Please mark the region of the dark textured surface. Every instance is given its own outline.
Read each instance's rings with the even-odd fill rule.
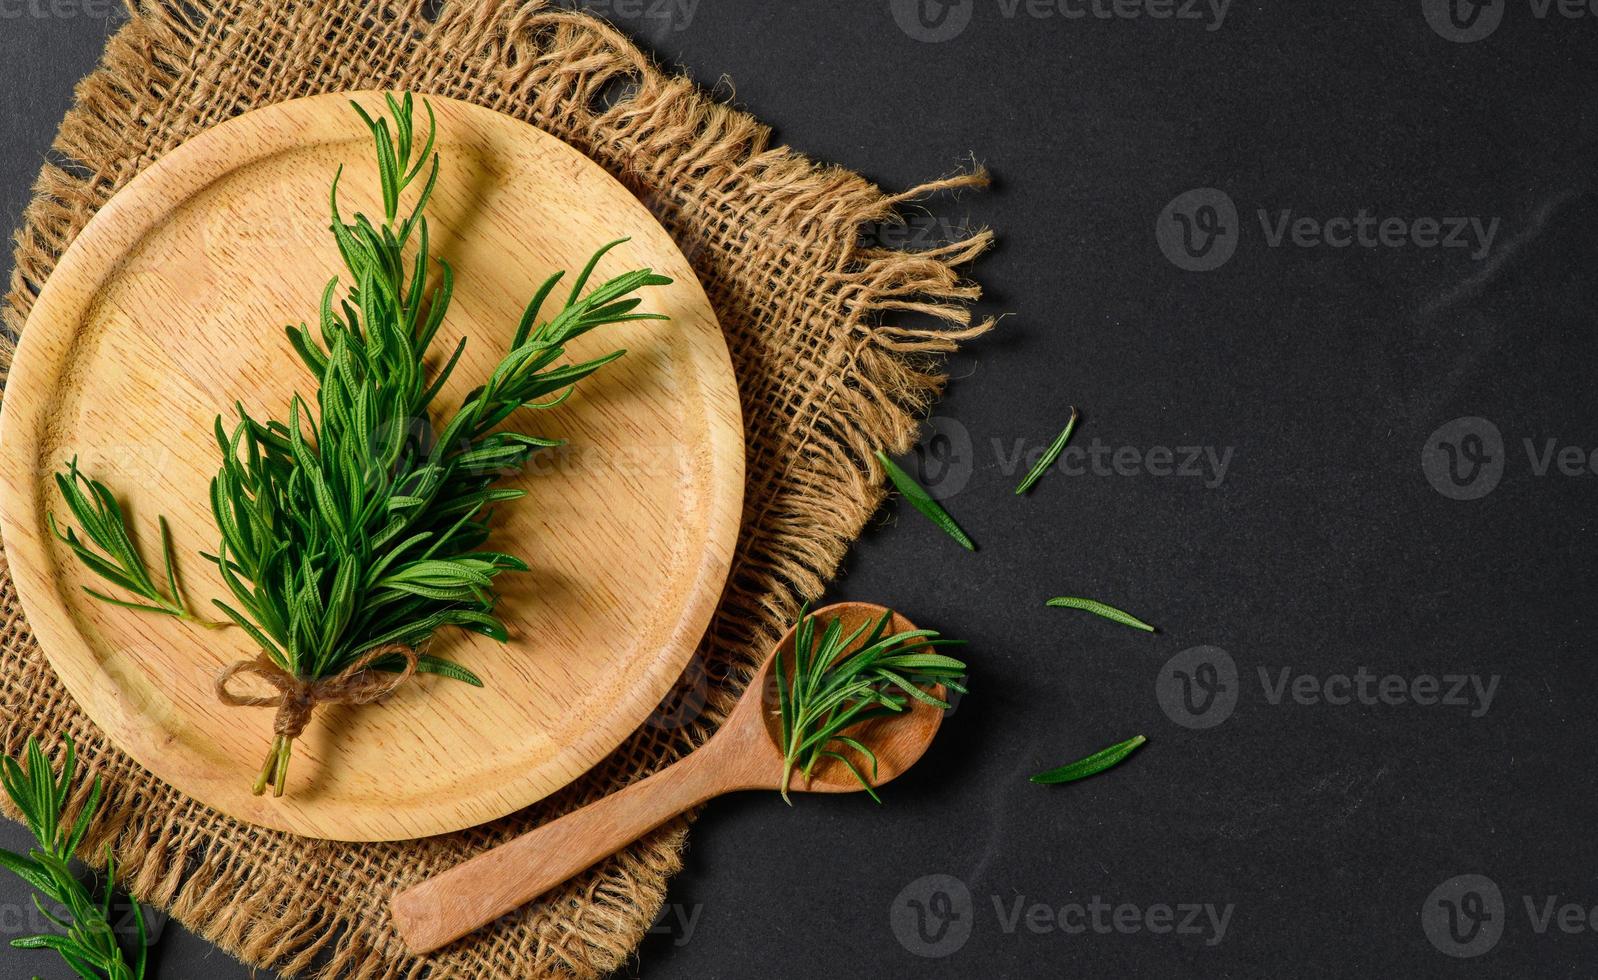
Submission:
[[[894,604],[919,622],[971,639],[974,685],[925,763],[873,805],[863,798],[723,799],[704,813],[666,913],[635,971],[646,977],[990,976],[1585,975],[1598,949],[1588,746],[1593,742],[1592,513],[1595,398],[1592,263],[1598,249],[1591,170],[1598,137],[1598,21],[1505,0],[1495,34],[1458,44],[1429,27],[1423,4],[1232,3],[1223,21],[1036,17],[1047,5],[980,0],[950,6],[961,33],[939,44],[886,0],[795,5],[717,0],[616,0],[602,10],[708,85],[728,75],[740,101],[795,147],[898,188],[946,171],[975,152],[1000,183],[882,238],[936,241],[969,222],[997,227],[1002,248],[978,267],[992,310],[1016,315],[959,361],[920,468],[982,548],[968,556],[908,510],[864,537],[836,594]],[[76,80],[94,64],[108,26],[100,8],[47,0],[0,0],[0,57],[13,83],[0,109],[0,203],[14,221]],[[1362,208],[1426,235],[1426,219],[1474,218],[1495,231],[1489,247],[1399,247],[1328,246],[1272,245],[1260,219],[1356,217]],[[1163,255],[1155,230],[1169,201],[1206,186],[1223,190],[1240,214],[1235,256],[1212,273],[1185,271]],[[1235,711],[1214,727],[1196,730],[1158,684],[1176,655],[1201,645],[1225,648],[1237,670]],[[1070,787],[1034,787],[1024,777],[1142,731],[1151,743],[1117,772]],[[1071,403],[1085,410],[1074,446],[1103,452],[1013,498],[1024,464],[1063,424]],[[160,976],[220,978],[247,974],[173,926],[160,935]],[[1364,703],[1272,701],[1281,671],[1335,697],[1359,670],[1404,679],[1405,703],[1375,680]],[[1041,604],[1056,593],[1102,597],[1161,625],[1153,637]],[[1479,415],[1498,430],[1444,428],[1448,443],[1495,458],[1468,487],[1448,481],[1449,448],[1423,455],[1446,422]],[[1489,915],[1473,946],[1449,939],[1446,902]],[[918,935],[914,902],[960,914],[938,945]],[[62,974],[48,956],[16,953],[0,958],[0,977]],[[27,928],[24,891],[0,883],[0,932]],[[1160,475],[1163,448],[1200,447],[1200,476]],[[1447,695],[1459,676],[1467,704],[1416,705],[1432,677]],[[1178,927],[1196,905],[1195,934],[1152,933],[1168,906]],[[1537,475],[1548,443],[1575,450]],[[1432,891],[1466,873],[1491,878],[1456,890]]]

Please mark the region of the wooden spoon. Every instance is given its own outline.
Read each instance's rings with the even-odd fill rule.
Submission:
[[[773,664],[776,656],[792,657],[794,630],[788,631],[716,735],[701,748],[662,771],[396,894],[390,903],[394,921],[408,948],[419,954],[431,952],[524,905],[681,814],[721,794],[742,790],[779,790],[783,763]],[[879,759],[873,786],[890,782],[921,758],[941,723],[943,711],[915,700],[902,715],[868,720],[847,733],[873,749]],[[843,765],[824,759],[807,784],[796,772],[790,790],[838,794],[862,789]],[[845,634],[888,611],[865,603],[841,603],[814,612],[817,620],[841,619]],[[888,635],[916,628],[896,612],[890,623]],[[930,692],[941,699],[946,695],[941,685]],[[870,779],[869,765],[860,769]]]

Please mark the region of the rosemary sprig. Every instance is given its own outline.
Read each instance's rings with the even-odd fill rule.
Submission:
[[[1070,418],[1065,428],[1046,451],[1016,490],[1015,495],[1025,495],[1057,461],[1071,437],[1079,419],[1079,414],[1076,408],[1072,406]]]
[[[1144,736],[1140,735],[1105,749],[1076,762],[1031,777],[1032,782],[1042,784],[1063,784],[1087,778],[1118,765],[1147,741]]]
[[[602,247],[590,260],[551,320],[539,316],[564,274],[553,274],[535,293],[499,363],[448,419],[434,420],[434,401],[458,365],[467,342],[463,337],[437,372],[428,372],[425,359],[450,307],[455,272],[440,258],[437,288],[428,283],[433,261],[425,211],[440,174],[436,121],[429,105],[426,138],[416,128],[413,96],[385,96],[387,115],[379,119],[355,105],[375,144],[383,206],[379,221],[358,212],[346,223],[339,202],[340,169],[330,193],[331,231],[346,267],[346,290],[334,276],[323,292],[316,336],[305,324],[286,329],[289,342],[317,381],[315,406],[296,394],[284,420],[256,420],[237,404],[239,420],[230,432],[218,417],[214,432],[223,460],[209,492],[221,543],[211,556],[232,599],[215,604],[261,648],[262,660],[232,665],[219,681],[217,695],[229,704],[279,707],[275,736],[254,787],[283,794],[293,741],[319,701],[365,704],[387,692],[370,671],[427,672],[482,686],[467,668],[422,651],[437,630],[451,625],[506,642],[506,627],[494,613],[496,577],[529,567],[514,555],[486,549],[494,506],[526,495],[495,483],[523,468],[533,453],[561,443],[503,427],[519,408],[554,408],[582,380],[623,354],[622,350],[579,364],[564,361],[568,343],[602,325],[667,317],[638,311],[637,290],[672,282],[646,269],[626,273],[585,292],[601,258],[625,240]],[[110,563],[75,545],[82,559],[151,601],[135,607],[177,615],[181,602],[167,552],[171,600],[161,597],[140,566],[116,550]],[[62,490],[91,538],[123,545],[122,519],[107,491],[89,482],[101,508],[79,508],[66,479]],[[226,686],[239,673],[255,674],[278,692],[270,697],[237,695]],[[410,209],[400,203],[417,187]]]
[[[83,531],[83,538],[71,527],[62,532],[52,511],[45,516],[52,533],[80,558],[87,567],[101,577],[146,601],[138,602],[117,599],[85,586],[84,591],[97,599],[116,606],[170,616],[213,629],[226,625],[203,619],[191,612],[176,576],[170,531],[164,516],[159,519],[166,587],[164,594],[156,584],[129,531],[126,514],[107,485],[91,479],[79,470],[76,457],[68,462],[66,471],[55,473],[56,484],[69,510]]]
[[[534,451],[561,443],[499,428],[520,407],[551,408],[568,398],[575,384],[623,354],[619,351],[581,364],[559,364],[569,342],[602,325],[665,317],[635,311],[642,301],[628,294],[671,281],[648,270],[630,272],[582,295],[598,263],[619,241],[595,253],[554,318],[540,324],[538,315],[563,274],[547,279],[531,301],[501,362],[441,427],[431,418],[432,403],[455,368],[467,343],[462,339],[437,375],[428,381],[423,361],[447,313],[454,283],[453,269],[440,259],[440,286],[428,294],[429,232],[424,212],[440,172],[430,108],[427,140],[416,154],[411,96],[386,101],[393,126],[356,108],[372,133],[380,167],[384,217],[377,225],[360,213],[346,224],[340,213],[337,178],[332,193],[333,232],[354,286],[335,309],[336,278],[323,293],[318,342],[304,325],[287,330],[290,341],[318,382],[317,412],[297,396],[290,404],[288,421],[257,422],[239,407],[240,422],[230,435],[216,423],[224,463],[212,487],[213,508],[223,539],[214,559],[235,602],[218,604],[282,670],[304,681],[337,676],[369,652],[392,644],[417,649],[443,626],[454,626],[506,641],[506,628],[494,614],[494,579],[529,566],[513,555],[486,549],[493,505],[525,496],[524,491],[494,487],[500,476],[522,469]],[[263,768],[258,790],[270,781],[280,795],[292,740],[279,736]],[[422,654],[416,669],[481,685],[465,667]],[[402,218],[398,202],[425,169],[429,173],[412,208]],[[393,656],[375,666],[398,671],[405,662]],[[418,244],[408,268],[402,256],[414,235]]]
[[[791,805],[788,787],[796,770],[807,782],[820,759],[829,757],[843,764],[877,802],[881,802],[872,785],[842,749],[852,749],[871,764],[872,780],[877,776],[877,757],[868,746],[843,732],[870,719],[905,712],[911,698],[944,710],[950,706],[926,690],[940,684],[947,689],[965,693],[961,681],[967,665],[956,659],[932,652],[933,647],[959,645],[964,641],[941,639],[936,631],[916,630],[885,636],[892,613],[862,625],[845,637],[841,620],[831,619],[817,636],[816,619],[803,609],[795,633],[793,661],[787,670],[779,653],[774,664],[784,757],[781,795]],[[859,649],[846,654],[859,642]]]
[[[890,480],[898,490],[916,509],[935,523],[966,550],[975,551],[976,545],[940,504],[906,472],[895,463],[883,452],[878,450],[875,454]]]
[[[1046,605],[1050,607],[1075,609],[1085,611],[1135,629],[1151,633],[1156,632],[1156,628],[1121,610],[1103,603],[1090,599],[1075,597],[1058,597],[1047,601]]]
[[[29,737],[23,760],[0,756],[0,783],[40,845],[25,856],[0,848],[0,866],[18,876],[37,892],[33,899],[38,912],[62,932],[13,939],[11,945],[18,949],[54,949],[74,972],[85,980],[140,980],[145,974],[147,935],[141,907],[132,901],[138,946],[131,963],[125,956],[110,920],[117,868],[107,848],[105,880],[97,897],[69,866],[79,849],[101,801],[102,783],[97,776],[74,822],[66,823],[66,808],[73,793],[77,764],[74,742],[65,737],[65,754],[60,773],[53,772],[36,738]],[[45,906],[45,898],[59,906],[55,911]]]

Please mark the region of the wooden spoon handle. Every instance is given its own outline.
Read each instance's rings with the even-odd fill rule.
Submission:
[[[390,902],[394,921],[407,946],[419,955],[431,952],[522,906],[684,812],[737,786],[727,767],[718,763],[718,744],[714,741],[663,771],[398,893]]]

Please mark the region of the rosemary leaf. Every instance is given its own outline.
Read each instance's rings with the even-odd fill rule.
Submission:
[[[1098,774],[1119,764],[1146,742],[1146,738],[1141,735],[1105,749],[1076,762],[1031,777],[1032,782],[1040,784],[1062,784],[1076,781]]]
[[[1132,628],[1150,633],[1157,632],[1154,627],[1119,609],[1091,599],[1072,597],[1058,597],[1047,601],[1046,606],[1082,610]]]
[[[906,472],[895,463],[883,452],[879,450],[875,454],[896,489],[919,511],[935,523],[966,550],[976,551],[975,544],[940,504]]]
[[[1072,406],[1070,419],[1064,429],[1043,455],[1016,490],[1015,495],[1025,495],[1056,462],[1070,439],[1078,422],[1079,414],[1076,408]]]

